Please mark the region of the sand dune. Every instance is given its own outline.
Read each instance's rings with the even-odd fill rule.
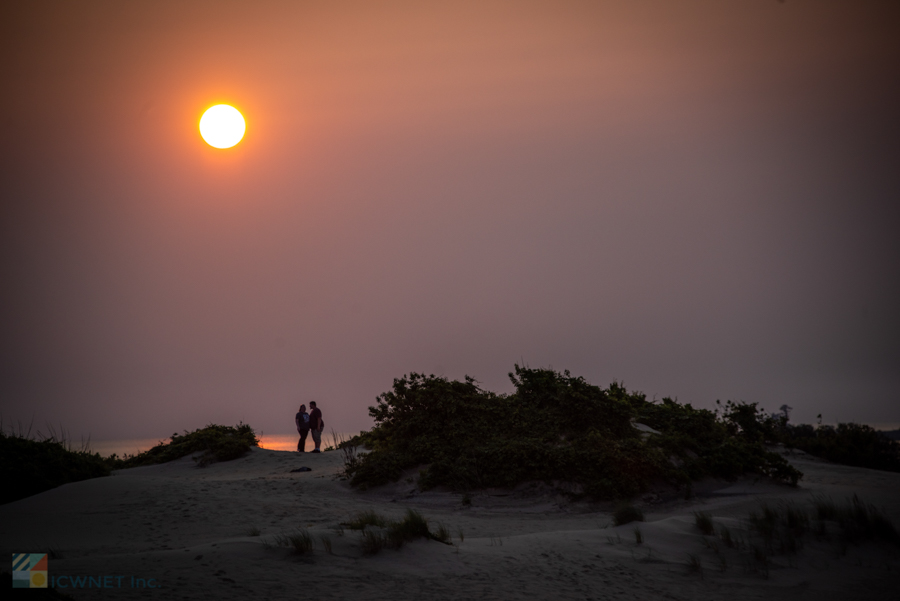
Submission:
[[[751,549],[728,549],[718,537],[703,537],[694,522],[694,511],[704,511],[739,536],[746,526],[746,516],[762,502],[807,504],[818,494],[839,500],[854,494],[883,509],[895,524],[900,524],[900,474],[833,465],[798,453],[788,457],[806,475],[798,489],[747,478],[733,483],[710,481],[696,487],[693,500],[651,493],[636,501],[646,514],[646,522],[612,527],[611,504],[575,503],[543,487],[485,491],[471,495],[472,506],[463,506],[461,495],[444,492],[417,493],[408,481],[362,494],[335,477],[342,465],[338,451],[317,455],[255,449],[244,458],[198,470],[189,458],[168,464],[118,471],[111,477],[70,484],[0,508],[0,527],[4,552],[54,552],[48,569],[51,577],[123,576],[106,582],[118,590],[69,588],[71,577],[56,583],[75,598],[256,599],[445,599],[897,599],[900,548],[872,542],[841,549],[837,541],[807,537],[799,554],[772,556],[767,569],[754,562]],[[362,555],[359,533],[336,528],[359,511],[370,509],[397,518],[408,508],[416,509],[433,524],[444,523],[453,535],[453,546],[425,540],[372,556]],[[297,556],[284,548],[268,546],[278,534],[300,527],[308,528],[317,543],[311,555]],[[131,577],[150,583],[159,588],[133,588]],[[320,537],[330,538],[332,554],[326,553]],[[309,466],[312,472],[289,472],[298,466]],[[636,544],[635,526],[639,527],[644,542]]]

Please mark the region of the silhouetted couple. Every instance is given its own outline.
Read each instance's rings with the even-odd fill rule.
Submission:
[[[321,412],[317,407],[316,401],[310,402],[310,412],[306,413],[306,405],[302,404],[295,418],[295,421],[300,438],[298,445],[298,452],[305,452],[305,447],[307,436],[311,431],[315,447],[313,453],[320,453],[321,435],[324,428],[324,423]]]

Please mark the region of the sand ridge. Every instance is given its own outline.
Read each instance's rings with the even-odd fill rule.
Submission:
[[[337,477],[342,465],[341,453],[304,454],[256,449],[243,458],[198,469],[190,458],[162,465],[120,470],[111,477],[78,482],[0,507],[0,536],[5,552],[52,552],[50,575],[125,575],[124,588],[67,590],[74,598],[259,599],[400,599],[424,596],[440,599],[876,599],[900,598],[893,588],[900,571],[900,549],[872,542],[840,552],[835,543],[808,541],[796,556],[774,556],[765,571],[754,565],[749,550],[725,549],[716,537],[703,537],[694,523],[694,511],[710,512],[717,523],[739,532],[748,514],[763,501],[806,503],[819,494],[839,500],[853,494],[881,508],[900,525],[900,474],[834,465],[796,452],[786,456],[807,475],[796,489],[753,478],[699,484],[692,499],[651,493],[636,501],[647,517],[643,523],[612,527],[611,503],[570,502],[566,496],[539,486],[471,493],[471,506],[462,505],[462,495],[444,491],[418,492],[407,479],[378,490],[358,492]],[[453,546],[424,540],[372,556],[362,555],[358,533],[338,526],[363,509],[396,519],[408,508],[417,509],[432,525],[445,524],[453,536]],[[316,542],[312,555],[299,556],[271,544],[279,534],[306,527]],[[131,576],[157,582],[162,588],[128,588]],[[332,555],[325,551],[322,536],[330,539]],[[290,472],[301,465],[312,468],[311,472]],[[635,526],[640,529],[643,544],[636,544]]]

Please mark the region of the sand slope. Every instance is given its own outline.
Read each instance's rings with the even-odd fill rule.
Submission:
[[[806,503],[816,494],[841,499],[853,494],[884,509],[900,526],[900,474],[833,465],[798,453],[788,458],[807,475],[797,489],[746,479],[735,483],[705,482],[692,500],[647,495],[640,501],[648,520],[639,526],[644,543],[637,545],[633,525],[611,527],[610,505],[568,502],[564,497],[539,490],[491,491],[472,495],[472,507],[463,507],[460,495],[443,492],[415,493],[413,485],[405,482],[362,494],[334,477],[341,467],[341,453],[305,454],[256,449],[242,459],[197,469],[190,458],[164,465],[122,470],[110,477],[67,485],[0,508],[0,538],[4,553],[53,551],[61,556],[50,560],[50,576],[122,576],[120,588],[67,590],[74,598],[171,599],[400,599],[424,597],[446,599],[900,599],[900,548],[873,543],[841,549],[836,541],[808,539],[798,555],[773,557],[767,570],[754,563],[750,549],[728,549],[715,537],[703,537],[694,524],[693,511],[709,511],[717,522],[740,534],[747,516],[761,501]],[[371,556],[361,554],[358,532],[338,530],[338,524],[366,508],[397,518],[408,508],[418,509],[432,524],[444,523],[454,535],[454,547],[426,540]],[[295,556],[286,549],[267,546],[280,533],[304,526],[317,538],[313,555]],[[154,580],[161,588],[131,588],[131,577]],[[333,555],[325,552],[320,536],[330,538]],[[313,472],[289,473],[301,465],[312,467]],[[702,571],[689,569],[692,555]]]

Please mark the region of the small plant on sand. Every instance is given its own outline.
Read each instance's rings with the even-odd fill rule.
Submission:
[[[723,573],[727,571],[728,565],[727,560],[724,554],[719,554],[718,557],[719,566],[719,571]]]
[[[359,464],[360,456],[358,452],[359,444],[357,443],[358,437],[347,439],[342,435],[337,434],[332,428],[332,438],[336,447],[342,452],[342,460],[345,474],[353,471]]]
[[[435,538],[429,531],[427,520],[420,513],[408,508],[402,520],[388,523],[387,528],[387,533],[388,539],[394,548],[399,548],[405,543],[420,538]]]
[[[700,575],[701,579],[703,578],[703,570],[702,563],[698,555],[692,554],[688,554],[688,561],[687,565],[689,573],[696,573]]]
[[[274,542],[275,546],[291,548],[297,554],[302,555],[312,552],[313,548],[313,540],[307,529],[303,528],[293,532],[282,533],[275,536]]]
[[[429,529],[427,520],[415,510],[408,509],[402,519],[394,521],[385,518],[371,511],[360,513],[352,520],[346,524],[349,529],[362,531],[362,547],[365,554],[374,554],[385,548],[399,549],[406,543],[421,538],[438,541],[448,545],[452,544],[449,530],[442,524],[433,534]]]
[[[313,540],[309,533],[306,529],[301,529],[296,533],[289,535],[289,539],[294,552],[298,554],[305,554],[311,552],[313,549]]]
[[[452,544],[452,538],[449,531],[444,524],[440,524],[437,529],[433,534],[433,538],[438,541],[447,544]]]
[[[634,529],[634,533],[637,545],[641,545],[643,542],[643,538],[642,533],[639,527],[636,526]]]
[[[736,543],[732,536],[731,532],[725,525],[720,527],[719,535],[726,547],[730,548],[734,548],[736,545]]]
[[[342,524],[351,530],[363,530],[368,526],[373,526],[381,528],[385,527],[388,521],[382,516],[371,510],[367,510],[357,514],[356,516],[346,523]]]
[[[380,532],[370,529],[362,531],[361,545],[363,553],[367,555],[373,555],[378,553],[386,546],[386,537]]]
[[[256,537],[260,536],[261,532],[259,528],[254,526],[252,527],[251,527],[246,531],[246,535],[252,537]]]
[[[714,534],[714,526],[711,515],[705,512],[694,512],[695,522],[696,525],[703,535],[708,536]]]
[[[637,521],[644,521],[644,516],[641,510],[628,503],[623,503],[617,507],[613,514],[613,518],[615,526],[618,526]]]
[[[765,550],[757,546],[753,546],[753,563],[750,567],[751,571],[761,572],[765,578],[769,578],[769,568],[770,562]]]
[[[333,554],[332,551],[332,545],[331,538],[324,534],[320,536],[321,543],[324,549],[329,555]]]

